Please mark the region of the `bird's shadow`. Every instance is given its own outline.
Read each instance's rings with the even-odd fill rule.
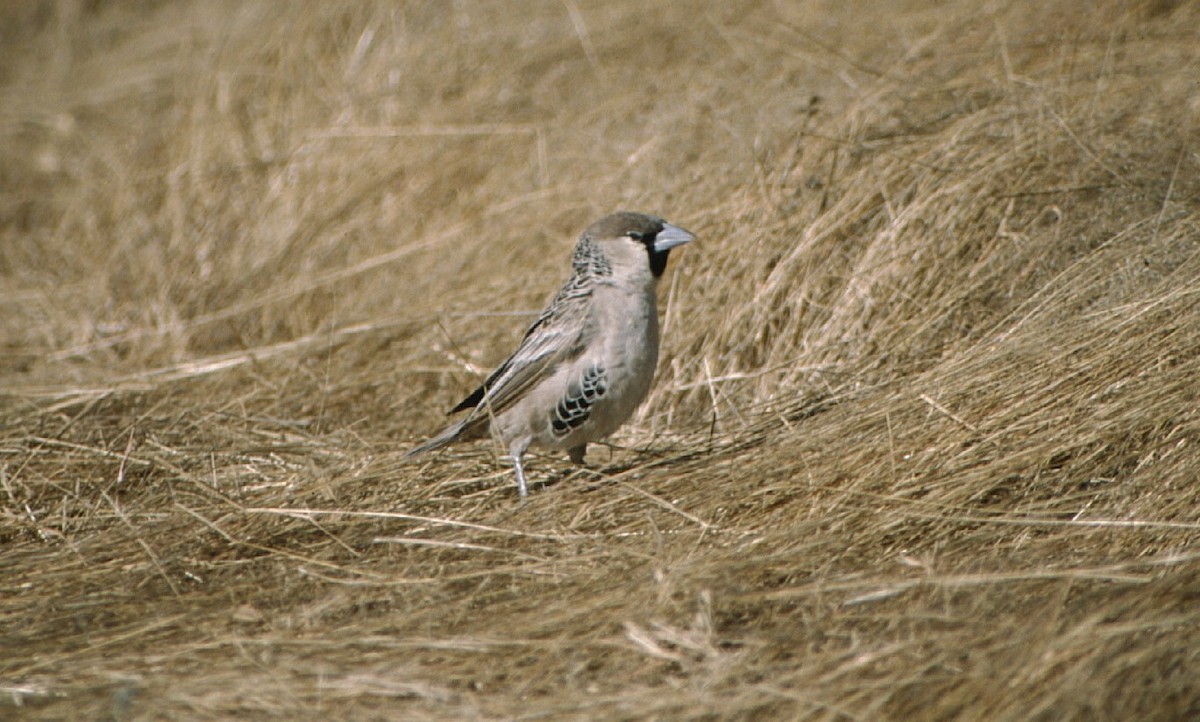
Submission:
[[[560,485],[572,482],[577,482],[582,492],[589,493],[606,485],[612,477],[634,466],[635,465],[609,466],[600,467],[586,463],[582,465],[573,465],[552,472],[540,480],[531,480],[531,488],[543,491],[547,491]]]
[[[538,456],[549,466],[553,465],[554,469],[539,479],[530,478],[531,493],[535,490],[549,490],[561,484],[576,482],[582,493],[591,493],[606,488],[617,478],[621,477],[628,471],[645,466],[650,462],[661,461],[665,456],[661,453],[649,450],[620,449],[626,458],[614,462],[612,451],[618,447],[611,447],[608,461],[602,462],[587,460],[581,465],[564,462],[552,455]],[[599,456],[600,452],[592,452],[595,456]]]

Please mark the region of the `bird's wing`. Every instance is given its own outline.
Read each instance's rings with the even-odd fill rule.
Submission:
[[[484,383],[449,413],[453,413],[475,407],[467,422],[477,417],[481,421],[508,408],[539,382],[548,377],[557,366],[578,356],[586,347],[592,333],[589,317],[591,282],[574,275],[560,290],[535,322],[529,328],[515,352],[489,376]]]

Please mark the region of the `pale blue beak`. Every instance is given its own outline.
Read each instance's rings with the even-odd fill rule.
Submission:
[[[687,230],[668,223],[663,223],[663,230],[656,234],[652,249],[655,253],[666,251],[677,246],[695,241],[695,236]]]

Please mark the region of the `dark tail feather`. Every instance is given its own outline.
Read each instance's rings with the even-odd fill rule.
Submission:
[[[432,438],[406,452],[405,458],[410,458],[428,451],[444,447],[461,439],[471,418],[467,417],[460,421],[449,426]]]
[[[486,384],[476,389],[473,393],[463,400],[448,412],[447,415],[451,415],[467,409],[476,407],[482,400],[487,390]]]

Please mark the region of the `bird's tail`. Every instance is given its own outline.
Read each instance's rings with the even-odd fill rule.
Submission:
[[[461,439],[470,417],[468,417],[447,427],[432,438],[406,452],[405,458],[410,458],[431,450],[439,449]]]

